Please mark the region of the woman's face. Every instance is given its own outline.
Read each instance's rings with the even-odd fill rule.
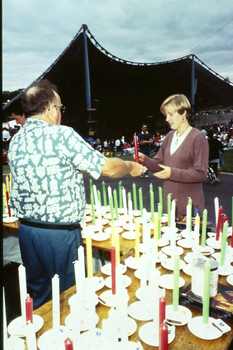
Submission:
[[[183,122],[183,116],[177,112],[169,111],[168,111],[166,116],[166,120],[171,128],[171,129],[176,130],[178,130],[182,124]]]

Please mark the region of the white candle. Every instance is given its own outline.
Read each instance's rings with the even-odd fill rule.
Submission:
[[[80,268],[83,280],[85,279],[85,266],[84,251],[84,247],[82,246],[81,245],[78,249],[78,260],[80,264],[81,268],[81,270]]]
[[[112,196],[112,190],[110,186],[108,186],[108,198],[110,199]]]
[[[57,338],[59,334],[60,322],[60,294],[59,277],[56,273],[52,279],[52,294],[53,312],[53,325],[54,337]]]
[[[36,340],[36,336],[34,327],[29,320],[28,323],[26,327],[26,332],[27,348],[29,350],[37,350]]]
[[[127,206],[126,195],[126,191],[124,187],[122,189],[123,205],[124,213],[125,217],[127,217]]]
[[[27,295],[26,279],[26,275],[25,268],[23,265],[20,265],[18,269],[19,281],[20,293],[21,311],[23,322],[23,324],[27,325],[26,324],[26,315],[25,302]]]
[[[191,219],[191,208],[189,203],[186,207],[186,229],[187,233],[190,233]]]
[[[214,201],[215,213],[215,217],[216,227],[217,225],[218,220],[219,208],[219,201],[218,197],[215,197]]]

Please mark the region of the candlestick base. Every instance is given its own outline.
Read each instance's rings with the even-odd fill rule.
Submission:
[[[184,238],[186,239],[182,239],[177,242],[177,244],[183,248],[188,249],[188,248],[192,248],[193,246],[194,240],[191,238]]]
[[[132,213],[134,217],[139,217],[141,214],[140,210],[133,210]]]
[[[123,229],[126,231],[130,231],[132,229],[134,232],[136,227],[135,223],[129,224],[131,223],[125,223],[127,224],[123,225]]]
[[[90,320],[90,314],[89,310],[83,310],[82,317],[83,318],[79,319],[78,329],[81,331],[85,331],[89,330],[89,329],[92,324],[96,325],[97,324],[99,320],[99,316],[95,313],[92,315],[93,319],[94,320]],[[72,314],[69,314],[65,319],[65,324],[69,329],[73,330],[74,325],[73,318]]]
[[[192,314],[190,310],[184,306],[178,305],[178,310],[176,311],[173,310],[173,305],[166,305],[166,319],[169,324],[176,326],[182,326],[188,323],[192,317]]]
[[[6,343],[4,341],[4,350],[25,350],[25,343],[23,339],[22,339],[18,337],[12,336],[9,338],[7,338]]]
[[[168,232],[163,234],[162,237],[170,241],[173,239],[177,240],[176,241],[181,239],[182,238],[182,234],[181,233],[177,233],[170,231]],[[162,232],[162,229],[161,230]]]
[[[72,304],[76,304],[78,301],[79,295],[77,293],[73,295],[68,299],[68,304],[69,304],[71,308],[72,306]],[[84,296],[83,305],[83,307],[87,310],[89,308],[89,304],[88,295],[87,288]],[[93,301],[94,305],[97,305],[99,301],[98,298],[98,297],[95,293],[94,295],[94,290],[92,295],[94,300]]]
[[[103,232],[101,233],[93,233],[91,236],[92,240],[97,241],[104,241],[109,239],[110,238],[110,234],[108,234]]]
[[[132,282],[131,278],[129,276],[125,275],[121,275],[120,277],[120,281],[119,286],[120,284],[122,288],[127,288]],[[105,279],[105,284],[107,288],[112,288],[112,277],[110,276]]]
[[[105,283],[105,282],[102,276],[101,277],[97,277],[96,276],[92,277],[92,278],[94,290],[95,292],[100,290],[104,287]],[[89,280],[87,276],[85,279],[85,287],[86,289],[89,288]]]
[[[204,245],[206,246],[202,247],[200,244],[198,247],[194,247],[193,246],[192,251],[199,255],[203,255],[206,256],[210,255],[214,253],[214,249],[212,247]]]
[[[134,272],[135,277],[139,279],[142,279],[143,277],[146,278],[147,281],[149,281],[150,275],[150,269],[147,269],[146,272],[146,276],[144,276],[145,272],[145,270],[144,269],[140,269],[140,268]],[[161,272],[157,269],[155,269],[154,275],[155,277],[159,277],[161,274]]]
[[[183,248],[176,246],[174,248],[169,245],[169,246],[164,247],[161,249],[163,253],[170,256],[173,255],[182,255],[183,253]]]
[[[112,228],[110,227],[108,227],[104,229],[104,232],[110,235],[112,234]],[[120,234],[123,230],[123,228],[121,227],[115,227],[115,232],[116,234]]]
[[[73,337],[72,332],[68,327],[64,326],[60,326],[58,332],[55,332],[53,328],[47,331],[40,336],[38,340],[38,347],[40,350],[44,350],[48,349],[53,350],[58,350],[62,349],[62,346],[64,349],[64,342],[67,337],[71,339],[72,341]]]
[[[189,331],[197,337],[203,339],[207,340],[211,340],[219,338],[223,333],[215,327],[213,326],[213,322],[216,320],[210,317],[209,316],[208,323],[206,324],[203,323],[203,316],[199,316],[193,318],[189,321],[188,326]]]
[[[166,289],[170,289],[172,290],[174,286],[174,275],[172,274],[165,274],[161,276],[160,275],[158,282],[159,286]],[[180,288],[185,285],[185,280],[181,277],[179,275],[179,288]]]
[[[174,227],[176,228],[172,228],[167,226],[163,226],[162,225],[161,230],[162,233],[170,235],[178,232],[178,228]]]
[[[195,231],[188,231],[185,229],[181,231],[182,237],[186,238],[190,238],[195,239],[196,235],[197,235]]]
[[[126,223],[126,219],[122,216],[121,218],[120,216],[118,220],[115,220],[115,226],[117,227],[121,227],[125,225]]]
[[[135,231],[127,231],[129,232],[124,232],[122,235],[123,238],[129,240],[135,240],[135,235],[136,237]],[[141,233],[139,233],[139,236],[141,236]]]
[[[6,223],[13,223],[19,220],[17,219],[19,218],[12,216],[5,216],[7,217],[3,217],[3,222]]]
[[[228,249],[225,253],[225,262],[231,264],[229,263],[233,262],[233,257]],[[217,253],[212,254],[212,257],[219,263],[220,263],[221,257],[221,252],[217,252]]]
[[[222,265],[219,264],[218,269],[218,274],[222,276],[227,276],[232,274],[233,272],[233,266],[228,262],[224,262],[224,264]]]
[[[109,307],[116,307],[116,294],[113,295],[112,292],[112,290],[108,290],[104,292],[99,296],[99,302],[103,305]],[[129,296],[127,293],[127,303],[129,299]]]
[[[152,320],[154,316],[154,312],[153,307],[152,309],[150,304],[145,301],[139,301],[132,303],[128,308],[128,315],[135,319],[142,321],[147,321]]]
[[[192,276],[192,264],[186,264],[183,268],[183,272],[188,275],[191,276]]]
[[[174,269],[174,258],[169,258],[163,261],[162,262],[161,264],[165,269],[173,271]],[[183,260],[179,260],[179,268],[180,270],[183,269],[186,264],[185,263]]]
[[[130,268],[136,270],[140,268],[141,261],[142,263],[140,256],[138,260],[134,259],[136,258],[131,256],[126,259],[125,260],[125,265]]]
[[[162,236],[160,239],[159,238],[157,243],[159,248],[160,247],[161,248],[168,245],[169,244],[169,240],[163,237]]]
[[[159,329],[157,324],[153,322],[150,322],[145,324],[140,328],[139,333],[139,338],[145,343],[151,346],[155,346],[158,347],[159,345]],[[175,327],[173,326],[169,326],[168,324],[168,344],[170,344],[175,338]]]
[[[221,248],[221,242],[222,244],[221,240],[216,240],[216,238],[214,237],[210,238],[209,237],[206,241],[206,244],[210,247],[214,249],[220,250]]]
[[[124,332],[126,331],[128,336],[130,336],[135,333],[137,329],[137,325],[136,321],[132,318],[127,316],[126,317],[124,324],[124,325],[126,329],[122,329],[122,319],[121,317],[117,317],[117,312],[116,310],[112,309],[112,312],[115,314],[114,330],[111,328],[111,332],[112,331],[117,333],[117,337],[118,339],[122,337],[122,331]],[[106,326],[107,327],[111,326],[111,318],[109,318],[105,320]]]
[[[103,274],[110,276],[111,274],[111,263],[107,263],[109,264],[104,264],[106,265],[102,266],[101,271]],[[121,274],[124,274],[125,273],[127,269],[126,265],[121,264],[117,265],[120,266]]]
[[[146,289],[142,289],[141,287],[137,289],[135,293],[136,297],[140,300],[142,300],[145,295],[146,297],[151,289],[151,287],[147,286],[143,287]],[[163,296],[164,298],[165,294],[165,289],[158,288],[158,298],[162,297]],[[156,296],[156,291],[154,293]]]
[[[233,286],[233,274],[232,274],[228,276],[227,277],[226,279],[228,283],[232,286]]]
[[[13,336],[21,337],[25,337],[26,335],[26,320],[25,323],[22,316],[20,316],[12,320],[8,326],[8,333]],[[33,313],[33,323],[32,325],[34,329],[35,333],[39,331],[42,327],[44,323],[44,321],[42,317],[38,315],[34,315]]]

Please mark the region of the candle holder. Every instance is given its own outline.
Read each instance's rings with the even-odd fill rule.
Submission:
[[[107,263],[109,264],[104,264],[106,265],[102,266],[101,271],[103,274],[110,276],[111,274],[111,263]],[[127,269],[126,265],[121,264],[117,265],[120,266],[121,272],[123,274],[125,273]]]
[[[167,246],[169,244],[169,240],[165,237],[160,237],[162,238],[159,238],[157,243],[159,248],[161,248]]]
[[[121,280],[120,284],[122,288],[127,288],[132,282],[131,278],[129,276],[125,275],[121,275]],[[106,278],[104,282],[105,282],[105,286],[108,288],[112,288],[112,277],[110,276]]]
[[[220,252],[212,254],[212,256],[218,263],[219,264],[218,269],[218,274],[222,276],[227,276],[233,274],[233,266],[231,265],[232,259],[233,258],[229,255],[230,256],[225,255],[224,264],[222,265],[220,265],[221,257],[221,253]]]
[[[60,326],[58,332],[55,332],[53,328],[47,331],[40,336],[38,340],[38,348],[41,350],[49,349],[54,350],[61,348],[63,346],[64,348],[64,342],[68,336],[72,341],[73,337],[72,332],[68,327],[64,326]]]
[[[148,321],[153,319],[154,315],[153,309],[152,309],[150,304],[145,300],[141,300],[133,303],[128,307],[128,315],[135,319],[142,321]]]
[[[184,306],[178,305],[178,310],[176,311],[174,311],[172,303],[171,305],[166,305],[166,321],[171,325],[178,326],[182,326],[186,324],[191,320],[192,316],[192,314],[190,310]]]
[[[140,328],[139,333],[139,338],[145,343],[151,346],[155,346],[158,347],[159,345],[159,332],[158,323],[153,321],[145,324]],[[170,344],[175,338],[175,327],[173,326],[169,326],[168,324],[168,344]]]
[[[160,287],[167,289],[172,290],[174,286],[174,275],[172,274],[164,274],[159,277],[158,283]],[[185,285],[185,280],[181,277],[179,275],[179,288],[180,288]]]
[[[89,310],[86,309],[82,311],[82,317],[79,317],[78,321],[78,325],[77,325],[80,331],[85,331],[89,330],[91,325],[93,324],[95,325],[97,324],[99,320],[99,316],[95,313],[90,317],[90,313]],[[69,329],[74,330],[74,324],[72,314],[70,313],[65,319],[65,324]],[[77,318],[76,320],[77,323]],[[77,315],[75,316],[77,317]]]
[[[197,337],[202,339],[209,340],[213,340],[219,338],[223,334],[222,331],[217,328],[213,325],[215,319],[209,317],[208,322],[206,325],[203,321],[203,316],[199,316],[191,319],[188,323],[188,327],[189,331]]]
[[[4,350],[10,350],[14,349],[21,350],[25,350],[25,341],[22,339],[18,337],[15,336],[11,336],[5,340],[4,343]]]
[[[27,330],[26,329],[26,320],[24,320],[23,316],[20,316],[12,320],[8,326],[8,333],[12,336],[21,337],[25,337],[26,335]],[[42,317],[38,315],[34,315],[33,313],[33,323],[32,325],[35,333],[39,331],[42,327],[44,323],[44,321]]]
[[[183,248],[176,246],[175,246],[173,250],[173,248],[170,244],[169,246],[164,247],[161,249],[163,253],[170,256],[178,254],[178,255],[182,255],[183,253]]]
[[[134,270],[140,269],[139,268],[142,261],[140,256],[138,260],[137,261],[135,257],[131,256],[126,259],[125,260],[125,265],[130,268]]]
[[[174,269],[174,258],[172,257],[170,258],[169,258],[161,262],[161,264],[165,269],[173,271]],[[180,270],[183,269],[186,264],[185,263],[183,260],[179,260],[179,268]]]

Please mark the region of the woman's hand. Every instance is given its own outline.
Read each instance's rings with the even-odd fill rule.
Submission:
[[[143,162],[145,158],[145,154],[139,152],[138,155],[139,159],[139,163],[142,163]]]
[[[162,165],[158,165],[164,170],[162,170],[159,172],[154,173],[153,175],[160,179],[169,179],[171,175],[171,168],[167,166]]]

